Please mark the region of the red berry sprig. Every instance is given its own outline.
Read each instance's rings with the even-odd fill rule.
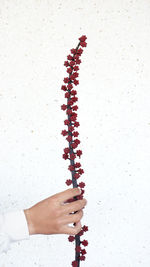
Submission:
[[[70,49],[71,53],[67,57],[68,60],[64,62],[64,66],[66,66],[69,77],[65,77],[63,81],[66,85],[62,85],[61,90],[65,91],[65,98],[67,98],[67,104],[61,105],[61,109],[66,112],[68,118],[64,120],[64,124],[68,126],[68,130],[62,130],[61,134],[66,137],[67,142],[68,140],[69,146],[64,149],[64,153],[62,156],[64,160],[70,159],[70,164],[68,168],[72,175],[72,179],[67,179],[65,183],[69,186],[73,184],[73,188],[80,187],[82,191],[80,195],[68,200],[68,203],[79,199],[83,199],[83,195],[85,191],[83,188],[86,186],[84,182],[77,183],[77,181],[84,172],[84,171],[81,167],[80,161],[75,163],[75,159],[80,158],[82,154],[82,150],[76,149],[78,150],[74,151],[78,146],[80,144],[80,140],[78,138],[79,132],[74,128],[78,128],[80,125],[77,119],[77,115],[76,110],[77,112],[78,106],[74,104],[78,101],[77,91],[73,89],[73,85],[77,86],[80,82],[76,79],[79,75],[77,71],[79,70],[79,66],[78,66],[81,62],[80,57],[83,52],[83,49],[78,47],[87,47],[87,43],[84,41],[88,38],[84,35],[79,38],[79,43],[75,49]],[[80,241],[80,236],[84,235],[84,232],[88,231],[88,226],[84,225],[79,233],[75,237],[70,235],[68,238],[69,242],[73,242],[75,239],[75,259],[72,263],[72,267],[80,267],[80,261],[85,261],[85,254],[87,253],[85,249],[81,247],[81,243],[84,247],[85,246],[89,245],[87,240]]]

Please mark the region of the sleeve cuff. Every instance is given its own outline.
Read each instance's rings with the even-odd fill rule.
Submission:
[[[7,233],[12,241],[17,241],[25,239],[29,239],[30,235],[29,236],[29,231],[27,222],[26,217],[23,210],[16,210],[18,211],[14,211],[8,212],[3,214],[4,218],[4,232]]]

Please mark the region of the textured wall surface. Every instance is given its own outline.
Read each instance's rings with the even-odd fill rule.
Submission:
[[[82,224],[87,224],[90,230],[83,235],[89,242],[86,261],[81,263],[81,267],[150,267],[150,166],[149,162],[150,156],[150,70],[150,2],[145,0],[130,1],[120,0],[84,0],[80,1],[24,0],[0,0],[0,7],[0,212],[18,209],[24,209],[49,196],[68,188],[64,181],[70,177],[70,173],[67,169],[68,163],[62,159],[63,149],[68,143],[60,133],[66,127],[63,123],[66,114],[59,108],[65,101],[63,92],[60,88],[66,75],[66,69],[63,64],[71,48],[75,48],[81,35],[87,35],[87,45],[81,57],[82,62],[80,66],[78,92],[78,111],[80,148],[83,152],[80,161],[85,172],[81,178],[86,184],[84,197],[89,201],[82,219]],[[67,235],[38,235],[30,237],[30,241],[26,240],[14,243],[8,253],[0,256],[0,267],[69,267],[74,257],[74,245],[68,242]]]

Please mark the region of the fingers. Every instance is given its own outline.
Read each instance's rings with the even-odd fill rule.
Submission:
[[[83,210],[80,210],[78,211],[74,214],[69,215],[65,215],[62,219],[62,224],[68,224],[80,221],[83,216]]]
[[[81,231],[82,227],[81,222],[79,221],[77,222],[76,223],[74,227],[66,225],[63,226],[63,230],[62,233],[65,234],[72,235],[76,235]]]
[[[81,193],[79,188],[70,188],[66,190],[55,195],[55,197],[56,195],[58,200],[61,204],[62,203],[69,199],[74,197],[75,196],[80,195]]]
[[[63,211],[64,214],[68,214],[79,210],[83,209],[87,203],[86,199],[81,199],[83,200],[78,200],[71,202],[73,203],[66,204],[66,205],[62,207]]]

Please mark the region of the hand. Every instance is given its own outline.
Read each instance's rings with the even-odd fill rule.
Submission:
[[[68,189],[64,191],[51,196],[39,202],[33,206],[28,209],[25,209],[24,211],[27,221],[30,235],[37,234],[64,234],[75,235],[79,233],[82,228],[80,220],[83,216],[83,209],[87,202],[86,199],[72,201],[71,203],[67,203],[67,199],[68,200],[76,196],[81,194],[79,188],[71,188],[73,189]],[[75,223],[77,224],[73,227],[66,224]],[[75,214],[71,214],[72,212],[76,212]]]

